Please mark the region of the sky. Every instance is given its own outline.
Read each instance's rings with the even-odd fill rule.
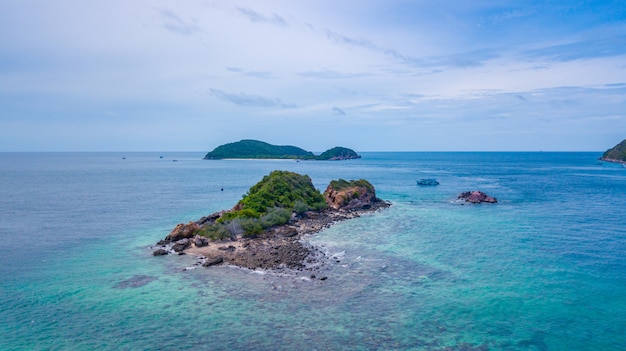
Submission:
[[[338,145],[365,151],[604,151],[626,138],[626,3],[622,1],[403,0],[195,1],[164,1],[0,0],[0,151],[209,151],[220,145],[242,139],[256,139],[279,145],[295,145],[316,153]]]

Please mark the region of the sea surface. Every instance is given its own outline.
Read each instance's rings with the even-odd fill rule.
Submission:
[[[202,160],[203,153],[115,153],[0,153],[0,350],[517,350],[626,350],[626,167],[598,161],[599,153],[363,153],[363,159],[339,162],[276,160]],[[304,239],[323,248],[331,260],[318,275],[329,277],[324,281],[303,276],[285,276],[231,267],[193,268],[194,258],[186,256],[153,257],[150,246],[167,235],[174,226],[232,206],[263,176],[276,169],[308,174],[322,192],[331,179],[367,179],[376,187],[378,196],[393,203],[391,208],[340,223]],[[498,204],[462,205],[453,201],[460,192],[477,189],[497,198]],[[440,186],[420,187],[415,184],[419,178],[438,178]]]

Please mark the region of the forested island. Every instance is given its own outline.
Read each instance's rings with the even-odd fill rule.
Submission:
[[[323,251],[300,242],[300,236],[317,232],[339,221],[360,216],[361,214],[388,207],[390,203],[377,198],[372,184],[363,179],[348,181],[341,179],[331,181],[323,194],[314,187],[311,180],[308,176],[286,171],[273,171],[249,189],[247,193],[232,209],[213,213],[194,222],[178,224],[165,238],[158,243],[152,255],[160,256],[172,253],[196,255],[199,259],[197,265],[208,266],[226,264],[253,269],[289,269],[298,271],[307,270],[311,272],[324,260]]]
[[[240,141],[226,144],[219,146],[212,151],[207,153],[204,158],[208,160],[219,159],[286,159],[309,160],[345,160],[362,158],[354,150],[343,147],[334,147],[318,155],[295,146],[286,145],[284,146],[273,145],[268,143],[256,140],[245,139]]]
[[[626,139],[621,142],[612,148],[606,151],[600,159],[603,161],[612,162],[616,162],[626,164]]]

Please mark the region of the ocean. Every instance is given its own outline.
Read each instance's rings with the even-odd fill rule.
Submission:
[[[203,152],[113,153],[0,153],[0,350],[533,350],[626,350],[626,228],[623,211],[626,206],[626,168],[597,160],[601,153],[506,153],[362,153],[363,158],[349,161],[235,160],[202,160]],[[321,273],[329,278],[324,281],[303,276],[286,276],[231,267],[193,268],[194,258],[186,256],[153,257],[150,246],[166,236],[177,223],[192,221],[216,211],[230,208],[263,176],[276,169],[308,174],[322,192],[331,179],[368,179],[376,188],[378,196],[393,203],[393,207],[337,224],[304,240],[323,248],[330,260]],[[497,198],[498,204],[462,205],[454,201],[458,193],[477,189]],[[420,187],[415,184],[419,178],[437,178],[440,186]]]

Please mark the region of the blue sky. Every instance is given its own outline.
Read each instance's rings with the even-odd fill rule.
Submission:
[[[321,151],[340,144],[361,151],[603,151],[626,138],[626,5],[625,1],[522,1],[492,0],[454,1],[429,0],[341,1],[117,1],[28,1],[6,0],[0,2],[0,151],[208,151],[221,144],[247,138]]]

